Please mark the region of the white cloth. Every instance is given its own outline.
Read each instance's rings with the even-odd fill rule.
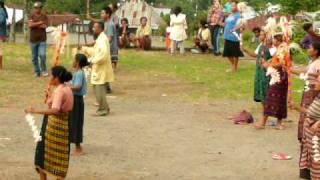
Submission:
[[[186,15],[184,14],[178,14],[177,16],[174,14],[173,13],[170,17],[170,25],[172,28],[171,27],[170,39],[176,41],[183,41],[187,39],[186,29],[187,29]]]

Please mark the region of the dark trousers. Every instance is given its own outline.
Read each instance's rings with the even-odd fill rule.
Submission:
[[[218,54],[220,53],[220,35],[221,27],[218,25],[212,25],[214,26],[210,26],[211,36],[211,41],[213,49],[213,53]]]

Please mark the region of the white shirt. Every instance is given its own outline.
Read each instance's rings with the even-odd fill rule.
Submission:
[[[176,41],[183,41],[187,39],[186,29],[187,29],[186,15],[184,14],[178,14],[177,16],[174,14],[173,13],[170,17],[170,25],[172,28],[171,27],[170,39]]]

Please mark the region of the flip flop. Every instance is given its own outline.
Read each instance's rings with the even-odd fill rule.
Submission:
[[[279,153],[277,154],[273,154],[272,157],[273,160],[291,160],[292,158],[292,157],[287,155],[283,153]]]

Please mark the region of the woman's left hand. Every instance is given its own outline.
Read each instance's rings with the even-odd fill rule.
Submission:
[[[34,108],[30,106],[31,107],[29,107],[24,110],[26,114],[27,113],[33,113],[34,112]]]
[[[320,121],[318,121],[311,126],[311,131],[315,134],[316,134],[319,128],[320,122]]]

